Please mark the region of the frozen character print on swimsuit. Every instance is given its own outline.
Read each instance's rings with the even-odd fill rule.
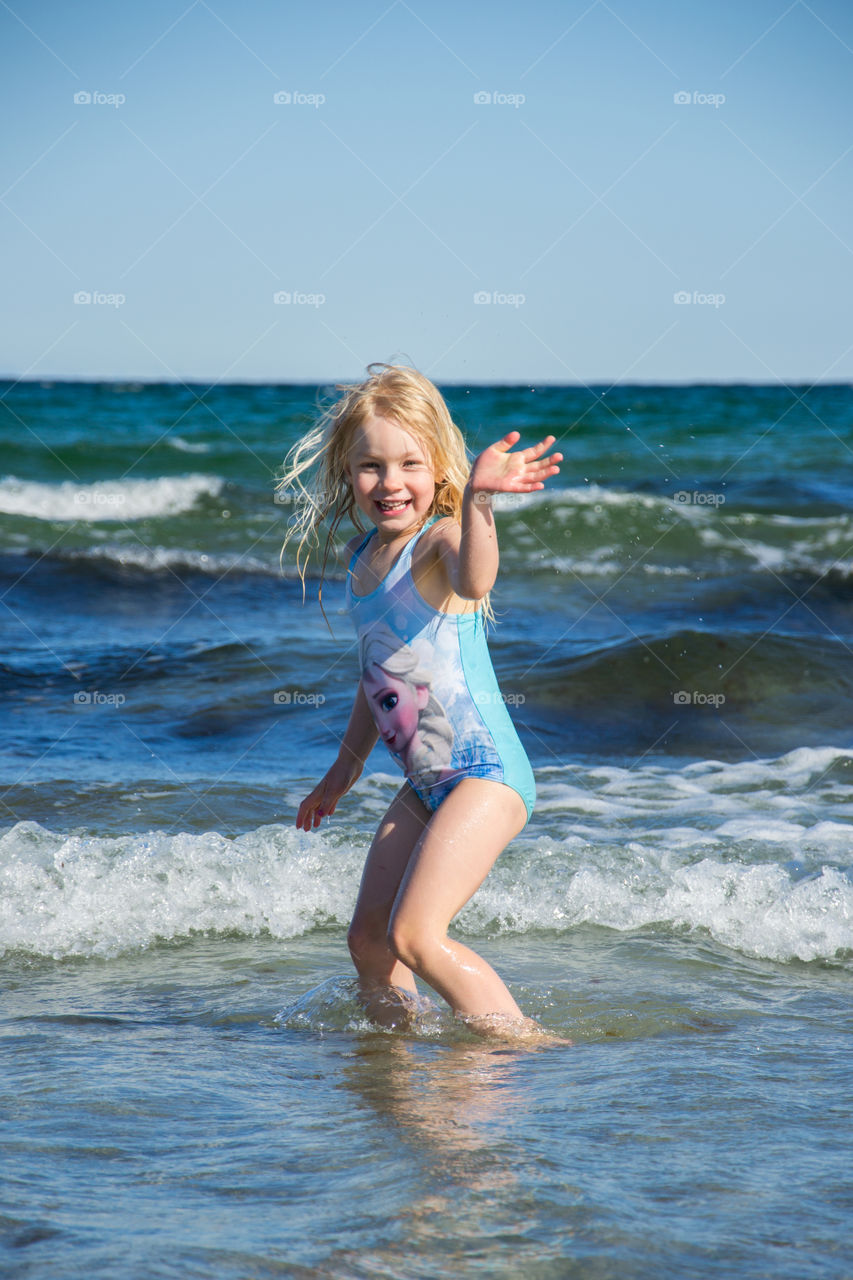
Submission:
[[[442,706],[431,693],[431,673],[412,646],[400,640],[388,626],[380,623],[361,638],[360,651],[363,687],[380,736],[416,790],[428,789],[454,775],[451,767],[453,731]]]

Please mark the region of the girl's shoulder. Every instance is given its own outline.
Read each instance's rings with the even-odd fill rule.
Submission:
[[[461,532],[461,525],[452,515],[441,516],[426,528],[420,542],[436,545],[440,543],[458,543]]]
[[[419,540],[415,553],[415,558],[423,560],[440,558],[445,551],[458,551],[461,534],[461,527],[458,521],[451,516],[442,516],[425,530]]]
[[[465,614],[475,612],[477,607],[476,603],[457,595],[453,585],[453,568],[459,549],[461,526],[451,515],[440,519],[430,526],[419,540],[412,559],[412,572],[416,586],[420,594],[434,610],[448,614]]]

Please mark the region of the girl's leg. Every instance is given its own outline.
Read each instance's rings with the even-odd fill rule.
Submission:
[[[365,1003],[372,1015],[384,1023],[394,1020],[393,1011],[399,1016],[400,999],[392,999],[393,989],[415,994],[416,986],[412,972],[393,952],[388,940],[389,921],[397,893],[414,849],[431,815],[407,782],[390,805],[373,840],[364,868],[358,897],[348,936],[348,945],[361,982]]]
[[[522,1013],[497,973],[473,951],[447,936],[449,922],[480,886],[503,848],[523,827],[527,816],[522,798],[508,786],[484,779],[466,778],[446,797],[423,830],[406,869],[390,920],[390,944],[398,960],[434,988],[457,1012],[474,1018],[494,1015],[520,1020]]]

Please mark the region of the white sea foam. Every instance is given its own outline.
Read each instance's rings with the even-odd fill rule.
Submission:
[[[684,511],[686,507],[667,498],[625,490],[610,489],[592,483],[584,486],[552,487],[521,495],[496,496],[496,507],[500,510],[503,503],[507,510],[544,505],[550,505],[555,508],[555,514],[562,515],[568,514],[574,507],[621,507],[628,506],[648,509],[673,508]]]
[[[167,835],[160,831],[121,837],[67,836],[51,832],[34,823],[22,822],[0,839],[0,953],[19,949],[56,958],[71,956],[111,956],[197,933],[235,933],[251,936],[266,932],[277,938],[295,937],[328,920],[343,921],[350,907],[366,847],[355,853],[352,841],[343,849],[330,850],[328,840],[314,840],[282,827],[263,828],[232,840],[216,833]]]
[[[217,497],[223,486],[222,478],[213,475],[192,474],[184,476],[147,479],[121,479],[82,484],[66,481],[56,484],[22,480],[10,475],[0,481],[0,512],[62,522],[129,521],[175,515],[190,510],[201,496]]]
[[[645,575],[683,576],[696,572],[696,559],[721,563],[758,573],[851,571],[850,549],[853,544],[853,519],[848,515],[806,517],[728,509],[723,503],[678,500],[626,490],[612,490],[593,484],[582,487],[551,489],[505,498],[504,516],[509,523],[513,544],[507,551],[535,552],[537,567],[585,577],[623,574],[631,558]],[[585,546],[575,554],[565,548],[549,557],[540,556],[545,547],[541,537],[527,531],[524,510],[550,504],[550,518],[555,531],[579,531],[583,538],[596,535],[603,540],[598,547]],[[678,536],[676,556],[685,563],[671,564],[672,533]],[[633,513],[636,525],[634,542],[625,526]],[[654,529],[651,549],[647,542]]]
[[[675,833],[683,846],[688,829],[706,841],[711,836],[716,842],[761,842],[771,854],[797,840],[817,849],[827,840],[827,853],[836,851],[839,832],[848,831],[848,845],[853,848],[853,751],[835,747],[802,747],[776,758],[761,758],[730,763],[712,760],[698,761],[674,769],[671,765],[643,763],[632,767],[603,765],[587,768],[575,764],[541,769],[537,777],[537,814],[552,826],[568,816],[582,823],[592,816],[604,823],[596,838],[622,833],[626,839],[645,837],[669,846]]]
[[[190,442],[180,436],[170,436],[166,438],[166,443],[179,451],[189,453],[205,453],[210,452],[211,445],[203,442]]]
[[[709,760],[675,768],[659,766],[542,769],[538,779],[541,800],[532,824],[501,858],[455,925],[464,933],[565,931],[587,924],[623,931],[663,928],[701,934],[748,955],[776,961],[849,959],[853,952],[853,881],[850,874],[853,810],[846,773],[853,767],[853,752],[828,747],[801,749],[775,759],[728,764]],[[397,778],[377,773],[360,780],[345,815],[311,837],[279,825],[263,827],[232,840],[219,834],[148,834],[108,837],[55,834],[33,823],[19,823],[0,838],[0,952],[19,951],[47,956],[111,956],[202,933],[291,938],[328,924],[343,932],[353,907],[370,833],[397,786]]]
[[[265,559],[245,553],[210,553],[177,547],[148,546],[137,544],[110,544],[90,547],[80,551],[64,552],[64,559],[98,561],[155,572],[165,570],[190,570],[220,576],[228,572],[239,572],[268,575],[279,579],[297,575],[281,569],[275,556]]]
[[[818,535],[832,536],[840,529],[848,534],[853,528],[853,520],[847,513],[819,516],[798,516],[761,510],[751,511],[735,508],[723,501],[711,502],[711,496],[725,498],[725,494],[698,490],[680,490],[687,496],[680,499],[659,494],[649,494],[630,489],[613,489],[591,483],[583,486],[549,487],[527,494],[497,495],[496,504],[501,502],[507,512],[520,508],[550,505],[557,517],[567,518],[575,508],[631,508],[658,512],[671,511],[687,520],[702,525],[718,523],[721,518],[733,525],[753,526],[758,524],[773,528],[813,531]]]
[[[582,864],[551,878],[547,896],[531,888],[528,876],[521,879],[521,890],[509,895],[499,876],[493,876],[463,913],[460,921],[474,930],[499,926],[519,932],[541,929],[564,931],[584,923],[626,932],[661,925],[680,931],[703,931],[719,943],[751,956],[779,961],[831,959],[853,952],[853,881],[836,868],[825,868],[815,876],[799,879],[782,864],[748,865],[706,857],[688,866],[650,858],[644,847],[628,845],[616,865],[593,865],[606,862],[600,850],[586,849]],[[539,863],[552,851],[547,846],[539,851]]]

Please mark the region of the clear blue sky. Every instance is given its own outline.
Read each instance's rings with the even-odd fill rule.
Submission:
[[[360,376],[369,361],[404,357],[443,382],[849,381],[853,372],[853,8],[844,0],[716,0],[416,1],[162,0],[0,0],[5,148],[0,216],[5,294],[0,376],[311,382]]]

